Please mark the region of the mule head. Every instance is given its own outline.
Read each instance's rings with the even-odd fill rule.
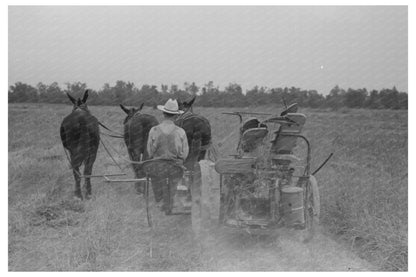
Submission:
[[[196,96],[194,96],[191,100],[187,101],[182,101],[178,99],[178,102],[179,110],[186,111],[184,112],[188,111],[193,112],[192,106],[196,98]]]
[[[144,105],[144,103],[143,102],[139,108],[132,107],[134,108],[128,108],[121,104],[120,105],[121,108],[126,114],[127,115],[123,123],[124,124],[130,119],[137,113],[141,111]]]
[[[77,109],[81,109],[87,111],[89,111],[86,102],[88,98],[88,90],[86,90],[82,99],[80,98],[76,99],[73,97],[68,93],[67,94],[68,97],[73,104],[73,111]]]

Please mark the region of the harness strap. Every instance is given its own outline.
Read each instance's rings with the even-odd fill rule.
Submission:
[[[71,168],[73,171],[74,172],[80,177],[82,177],[81,173],[73,167],[71,160],[68,154],[66,149],[65,148],[64,146],[63,149],[65,153],[66,156]]]
[[[98,120],[98,124],[104,128],[105,129],[115,134],[114,137],[118,136],[116,137],[118,138],[124,138],[124,135],[121,134],[110,129],[102,123],[99,121]]]
[[[198,117],[198,115],[193,113],[189,111],[189,109],[187,110],[182,114],[178,117],[176,121],[178,122],[180,127],[184,127],[183,126],[184,121],[193,117]]]
[[[123,170],[121,167],[116,161],[107,148],[103,141],[104,140],[100,140],[100,141],[104,148],[107,153],[113,161],[119,168],[122,172]]]
[[[101,134],[109,137],[118,138],[124,138],[124,136],[118,135],[113,135],[102,132],[99,133]]]

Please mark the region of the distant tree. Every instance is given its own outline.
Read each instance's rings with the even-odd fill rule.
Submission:
[[[161,101],[162,96],[157,89],[157,86],[153,85],[150,85],[152,86],[146,84],[142,86],[138,93],[140,96],[135,104],[135,105],[139,105],[144,102],[146,106],[153,106],[159,104]]]
[[[168,85],[161,84],[161,91],[164,95],[165,94],[169,93],[169,89]]]
[[[287,96],[286,94],[285,96],[285,92],[282,88],[278,87],[280,88],[273,88],[270,90],[269,103],[279,104],[283,104],[283,99],[288,97]],[[286,92],[287,94],[287,89]],[[286,99],[285,100],[286,102]]]
[[[107,82],[99,92],[89,89],[89,103],[93,105],[117,105],[121,103],[131,106],[138,106],[144,103],[148,106],[155,107],[170,98],[185,100],[197,95],[196,104],[207,107],[242,107],[274,104],[281,107],[285,101],[288,105],[297,102],[300,106],[313,108],[330,107],[335,110],[344,106],[351,108],[390,109],[408,109],[408,94],[404,92],[399,92],[395,86],[391,89],[372,90],[369,94],[365,88],[359,89],[350,88],[346,91],[337,85],[325,97],[314,90],[303,90],[297,87],[271,88],[255,86],[244,94],[240,85],[236,83],[231,83],[222,90],[211,81],[205,84],[200,88],[194,83],[184,83],[184,89],[179,89],[176,84],[168,85],[162,84],[159,92],[157,86],[145,84],[139,89],[131,82],[119,80],[111,87]],[[40,82],[34,87],[20,81],[9,87],[8,97],[9,102],[34,102],[57,103],[67,103],[68,100],[64,93],[69,93],[74,97],[81,97],[87,88],[87,84],[82,82],[66,83],[63,91],[56,82],[49,85]]]
[[[256,86],[246,92],[245,99],[247,104],[251,106],[256,106],[270,104],[271,102],[271,94],[267,92],[267,88],[265,87],[260,87]]]
[[[67,98],[59,86],[57,82],[53,82],[52,84],[48,85],[42,84],[44,83],[38,83],[37,88],[39,95],[39,101],[43,102],[52,103],[66,103],[67,99]]]
[[[66,88],[64,91],[64,93],[68,93],[72,95],[75,98],[82,97],[84,93],[87,88],[87,83],[77,82],[72,83],[69,82],[65,83],[66,87]]]
[[[383,108],[391,109],[395,109],[399,108],[399,93],[396,88],[397,87],[393,87],[393,89],[382,89],[380,92],[380,101],[383,106]]]
[[[174,99],[178,99],[182,101],[185,100],[189,100],[192,96],[191,94],[184,90],[177,90],[173,95],[173,97]]]
[[[14,85],[10,86],[8,93],[8,102],[38,102],[38,96],[37,89],[34,87],[27,84],[20,82],[18,82]]]
[[[398,95],[398,104],[400,105],[398,105],[400,109],[406,109],[407,111],[408,107],[408,94],[404,92],[400,92]]]
[[[301,106],[306,106],[307,104],[307,97],[308,95],[306,90],[302,90],[299,88],[291,87],[289,90],[289,98],[284,100],[289,101],[289,103],[298,103],[300,107]]]
[[[367,91],[364,87],[364,89],[353,89],[349,88],[345,94],[344,99],[344,104],[346,107],[353,108],[362,108],[366,99],[367,95]]]
[[[124,104],[125,104],[125,99],[130,97],[133,93],[134,84],[129,82],[127,83],[123,81],[119,80],[117,80],[115,85],[112,89],[113,103]]]
[[[184,88],[187,93],[193,96],[197,95],[198,91],[199,91],[199,87],[193,82],[190,84],[187,82],[184,83]]]
[[[89,94],[88,101],[89,105],[100,105],[100,96],[96,90],[90,89],[89,90]],[[64,97],[65,101],[67,101],[66,99],[68,98]]]
[[[315,90],[311,90],[307,92],[307,99],[306,106],[313,108],[317,108],[322,107],[325,101],[325,98]]]
[[[382,108],[382,104],[380,102],[379,94],[377,90],[372,90],[369,95],[366,99],[364,103],[364,107],[367,108],[374,109],[378,109]]]
[[[36,86],[37,91],[39,98],[40,101],[47,100],[44,102],[48,102],[47,99],[43,99],[43,98],[46,94],[48,86],[44,84],[41,82],[39,82]]]
[[[218,90],[218,87],[215,87],[213,81],[209,81],[208,83],[204,85],[204,88],[209,92],[216,89]]]
[[[199,98],[198,104],[202,106],[208,107],[217,106],[219,102],[220,98],[220,94],[219,87],[215,87],[213,82],[209,81],[208,83],[203,86],[201,90],[201,95],[197,98]]]
[[[229,85],[225,87],[225,90],[223,95],[224,99],[224,106],[236,107],[240,107],[248,105],[246,104],[245,98],[242,92],[242,89],[240,85],[235,83],[230,83]]]
[[[256,86],[255,87],[247,91],[245,97],[248,104],[249,105],[254,106],[258,106],[260,103],[260,93],[259,88],[260,87]]]
[[[112,87],[107,83],[106,83],[102,86],[104,87],[100,90],[99,91],[99,96],[97,100],[97,104],[104,105],[110,105],[114,103],[114,97],[112,91]]]
[[[331,107],[332,109],[336,110],[340,108],[344,105],[345,92],[346,91],[342,89],[337,85],[336,85],[325,98],[325,104],[327,107]]]
[[[178,91],[178,86],[174,84],[172,84],[170,88],[169,93],[174,94]]]

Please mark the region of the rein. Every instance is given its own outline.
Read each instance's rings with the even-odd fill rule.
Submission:
[[[185,119],[192,117],[192,115],[194,115],[192,111],[190,113],[191,107],[188,107],[188,109],[178,116],[177,120],[174,121],[178,121],[179,125],[179,127],[183,128],[183,123]]]
[[[105,129],[112,133],[113,134],[102,133],[101,131],[101,134],[111,137],[118,138],[124,138],[124,134],[123,136],[122,134],[112,130],[106,126],[98,120],[97,120],[99,125],[103,127]],[[78,109],[88,113],[90,113],[88,109],[86,107],[82,107],[78,106],[74,108],[72,112],[73,112]]]
[[[99,121],[98,120],[98,124],[104,128],[105,129],[109,131],[114,134],[111,134],[101,133],[110,137],[119,138],[124,138],[124,135],[121,134],[110,129],[102,123]]]
[[[189,112],[189,109],[187,110],[176,119],[175,121],[179,123],[179,127],[183,128],[184,121],[191,118],[196,117],[198,117],[198,115],[191,112]]]

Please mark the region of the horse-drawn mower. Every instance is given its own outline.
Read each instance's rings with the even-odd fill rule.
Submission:
[[[306,120],[305,114],[297,113],[297,104],[289,106],[280,116],[238,112],[225,114],[235,115],[240,118],[240,137],[237,148],[237,153],[230,159],[223,159],[215,162],[215,169],[220,175],[220,185],[221,197],[219,222],[226,226],[238,228],[267,230],[285,227],[306,230],[309,239],[313,235],[315,225],[319,223],[319,214],[320,210],[319,193],[317,182],[310,169],[311,154],[310,143],[301,133]],[[246,120],[242,120],[245,115],[267,116],[265,120],[260,120],[256,117],[250,117]],[[272,131],[270,127],[280,126]]]
[[[199,233],[215,223],[228,227],[239,228],[249,231],[256,230],[273,230],[283,227],[305,230],[309,240],[314,233],[314,228],[319,222],[320,202],[317,182],[311,171],[311,152],[309,140],[301,134],[307,116],[297,112],[297,105],[293,104],[285,109],[278,117],[268,114],[237,112],[224,113],[236,116],[240,119],[239,138],[235,154],[228,158],[212,161],[206,160],[196,161],[191,169],[180,166],[169,160],[148,160],[141,163],[143,171],[147,174],[145,178],[129,180],[132,181],[145,181],[145,195],[148,225],[153,226],[152,212],[150,197],[150,189],[153,180],[166,180],[168,204],[165,214],[192,214],[192,226],[195,232]],[[106,177],[107,182],[122,181],[110,179]],[[329,158],[314,172],[315,173],[327,162]]]
[[[257,113],[233,112],[224,114],[237,116],[240,120],[239,139],[235,154],[230,158],[217,160],[214,164],[207,164],[205,160],[202,172],[201,205],[201,213],[206,214],[211,226],[213,220],[224,226],[246,230],[250,232],[255,230],[270,231],[283,227],[304,230],[305,241],[311,239],[315,232],[315,228],[319,223],[320,205],[318,184],[314,176],[328,161],[332,154],[315,171],[311,173],[311,148],[308,139],[302,135],[302,130],[306,121],[306,115],[297,112],[297,103],[286,108],[279,116]],[[218,177],[209,169],[213,165]]]

